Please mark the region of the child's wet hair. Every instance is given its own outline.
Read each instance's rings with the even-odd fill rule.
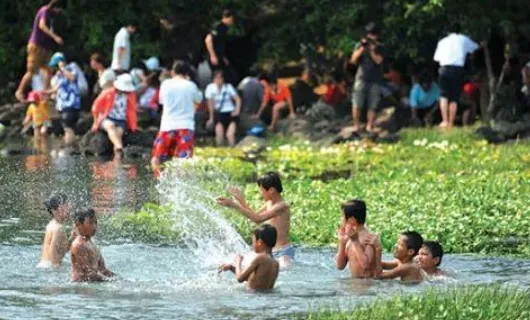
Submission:
[[[418,253],[423,244],[423,238],[418,232],[414,231],[407,231],[401,234],[401,235],[405,237],[407,243],[407,247],[410,251],[411,249],[414,251],[414,255],[415,257]]]
[[[74,215],[75,223],[78,223],[83,224],[87,218],[95,218],[96,216],[94,209],[90,208],[85,208],[77,211],[76,211]]]
[[[263,224],[254,230],[254,234],[256,241],[260,240],[264,242],[268,247],[272,248],[276,245],[277,237],[277,231],[275,227],[271,225],[267,224]]]
[[[66,195],[62,193],[58,193],[50,196],[44,203],[45,206],[48,211],[51,215],[53,215],[53,211],[58,209],[61,205],[64,205],[67,201],[68,199]]]
[[[365,224],[366,218],[366,205],[364,201],[358,199],[354,199],[349,201],[342,204],[342,209],[346,219],[348,219],[352,217],[356,219],[357,223],[361,224]]]
[[[274,172],[267,172],[261,177],[257,180],[257,182],[258,186],[262,187],[267,191],[271,188],[275,188],[275,190],[280,194],[283,190],[281,179],[278,173]]]
[[[443,249],[440,243],[436,241],[426,241],[423,243],[423,247],[425,247],[430,253],[433,258],[439,258],[439,262],[437,264],[438,267],[441,264],[442,260],[444,254]]]

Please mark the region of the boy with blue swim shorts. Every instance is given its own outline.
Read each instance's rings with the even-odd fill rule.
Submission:
[[[250,208],[245,199],[242,192],[236,188],[229,188],[228,191],[232,195],[233,199],[221,197],[216,200],[220,205],[231,208],[239,212],[255,223],[260,224],[266,222],[277,228],[277,241],[272,251],[273,255],[278,261],[282,269],[290,266],[294,260],[295,253],[295,249],[289,241],[290,223],[290,214],[289,205],[283,200],[282,195],[283,189],[280,176],[275,172],[268,172],[257,180],[257,183],[265,203],[259,210],[254,210]]]

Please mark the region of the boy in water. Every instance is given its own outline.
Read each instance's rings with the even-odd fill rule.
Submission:
[[[252,240],[252,245],[254,250],[257,255],[245,270],[242,269],[242,261],[243,257],[240,254],[236,259],[235,265],[226,264],[219,267],[219,272],[228,271],[235,273],[238,281],[240,282],[248,281],[247,285],[248,289],[255,290],[272,290],[279,273],[279,263],[273,258],[272,249],[276,245],[277,235],[276,227],[266,224],[255,229]]]
[[[390,271],[385,271],[380,275],[379,279],[389,279],[400,278],[401,281],[406,282],[419,282],[423,279],[420,268],[414,262],[414,258],[418,253],[423,244],[423,238],[418,232],[412,231],[408,231],[401,234],[395,246],[394,253],[395,259],[391,262],[382,262],[382,268]]]
[[[283,201],[281,193],[283,189],[280,177],[276,172],[268,172],[257,181],[262,196],[265,201],[264,206],[257,211],[250,208],[240,190],[236,188],[229,188],[229,191],[236,200],[220,197],[216,200],[220,205],[231,208],[239,212],[255,223],[262,223],[266,221],[276,228],[278,235],[276,244],[273,249],[273,255],[279,262],[282,268],[289,267],[294,260],[295,250],[289,241],[290,221],[290,216],[289,205]]]
[[[444,272],[439,269],[444,254],[443,249],[439,242],[433,241],[425,241],[420,249],[416,260],[419,267],[427,276],[443,276]]]
[[[76,212],[75,217],[75,225],[78,233],[77,237],[72,244],[71,250],[72,272],[72,280],[78,282],[89,282],[104,281],[115,274],[107,269],[103,258],[98,247],[93,243],[91,239],[95,234],[97,230],[97,218],[93,209],[84,209]]]
[[[62,265],[63,258],[70,248],[70,243],[63,224],[68,220],[69,216],[70,205],[68,204],[66,195],[62,194],[54,194],[45,203],[46,208],[52,217],[52,219],[47,226],[42,248],[41,262],[39,263],[39,267],[46,267],[50,266],[54,267],[58,267]]]
[[[339,270],[343,270],[348,264],[353,278],[375,278],[381,271],[381,261],[382,251],[379,236],[369,231],[365,228],[366,212],[366,205],[364,201],[360,200],[352,200],[341,205],[343,214],[341,227],[338,232],[339,241],[338,250],[336,258],[336,265]]]

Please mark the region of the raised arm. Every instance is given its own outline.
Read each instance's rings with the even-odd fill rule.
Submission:
[[[392,261],[386,261],[388,262],[382,261],[381,263],[382,269],[387,270],[393,269],[397,267],[399,264],[396,259]]]
[[[344,270],[347,265],[348,261],[347,252],[346,254],[347,246],[347,239],[343,239],[339,231],[339,243],[335,260],[337,269],[340,270]]]
[[[261,263],[262,259],[262,257],[258,256],[255,258],[246,270],[242,270],[241,263],[242,259],[241,256],[238,256],[235,267],[235,272],[237,279],[237,281],[241,283],[247,281],[249,277],[258,267]]]
[[[270,208],[266,208],[257,212],[247,206],[245,206],[230,199],[220,197],[222,198],[217,199],[218,204],[231,208],[239,212],[255,223],[258,224],[271,219],[279,215],[283,212],[288,209],[288,205],[282,202],[274,205]]]
[[[350,59],[350,63],[355,65],[358,64],[359,60],[364,52],[364,50],[365,50],[363,46],[359,46],[358,48],[354,50]]]

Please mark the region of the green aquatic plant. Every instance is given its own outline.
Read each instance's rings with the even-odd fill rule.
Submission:
[[[530,319],[530,290],[513,287],[489,286],[469,286],[443,290],[432,289],[419,295],[412,294],[408,296],[398,295],[387,301],[379,301],[358,307],[353,311],[341,311],[334,308],[323,308],[318,311],[294,317],[294,319],[323,320],[378,320],[411,319],[456,320],[495,320],[499,319],[512,320]]]
[[[221,184],[218,179],[200,179],[200,187],[214,195],[228,195],[224,189],[230,184],[241,186],[252,208],[259,208],[263,203],[254,179],[268,170],[280,171],[284,182],[284,197],[291,205],[292,222],[291,241],[307,245],[327,246],[336,244],[336,232],[340,219],[340,203],[351,198],[363,198],[368,204],[368,227],[380,234],[384,249],[390,252],[399,233],[408,229],[418,230],[427,238],[441,241],[446,251],[453,253],[512,254],[529,256],[530,231],[530,143],[494,146],[476,138],[470,129],[455,130],[449,134],[424,129],[403,131],[401,142],[390,146],[360,141],[318,148],[307,141],[291,139],[272,140],[267,149],[255,163],[245,161],[241,150],[198,148],[199,160],[189,164],[197,174],[220,172],[227,177]],[[254,225],[238,214],[225,210],[226,217],[248,240]],[[162,218],[152,220],[147,224],[165,223],[161,211]],[[141,232],[158,230],[153,226]],[[129,222],[127,227],[143,225]],[[160,230],[161,234],[167,234],[168,230]]]

